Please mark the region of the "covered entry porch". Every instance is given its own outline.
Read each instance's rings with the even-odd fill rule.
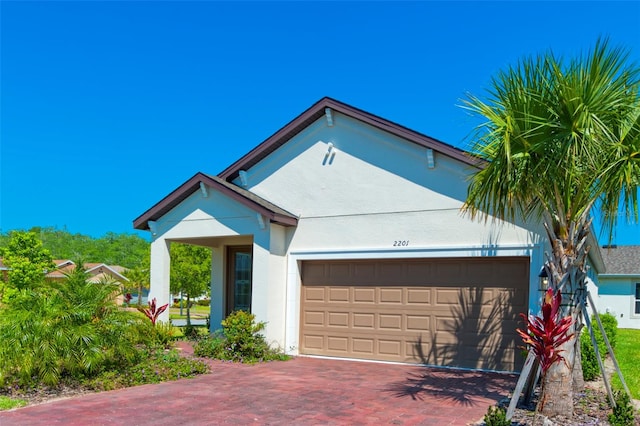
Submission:
[[[199,173],[133,222],[136,229],[148,229],[152,235],[150,276],[151,286],[149,298],[155,298],[159,304],[170,303],[170,254],[171,244],[176,242],[208,247],[211,251],[211,300],[210,323],[213,330],[217,329],[227,314],[236,309],[247,309],[256,315],[256,319],[268,323],[264,335],[269,341],[284,342],[285,307],[286,251],[287,242],[297,223],[296,217],[239,187],[228,183],[219,178]],[[163,321],[169,321],[169,314],[167,310],[159,317]]]

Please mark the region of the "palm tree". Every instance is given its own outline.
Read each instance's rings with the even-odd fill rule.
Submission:
[[[137,306],[141,308],[142,304],[143,290],[149,288],[149,284],[150,280],[149,275],[149,267],[145,265],[141,265],[134,268],[126,270],[124,274],[129,281],[130,288],[134,288],[137,292]]]
[[[472,217],[486,220],[490,217],[505,220],[522,219],[544,221],[551,247],[545,264],[551,287],[566,294],[564,315],[570,314],[576,322],[581,320],[580,310],[586,298],[587,256],[590,248],[586,242],[591,229],[591,213],[599,212],[610,239],[621,209],[629,220],[638,221],[638,186],[640,182],[640,131],[639,68],[628,64],[629,51],[610,47],[608,40],[599,40],[592,51],[567,61],[558,58],[550,52],[521,60],[517,65],[499,73],[494,77],[486,100],[469,95],[463,106],[484,120],[474,135],[471,152],[488,162],[485,167],[474,175],[470,183],[465,209]],[[579,354],[580,321],[576,323],[573,337],[563,345],[565,362],[555,363],[546,376],[540,410],[545,415],[573,413],[572,372]],[[581,370],[577,368],[573,372],[581,377]]]

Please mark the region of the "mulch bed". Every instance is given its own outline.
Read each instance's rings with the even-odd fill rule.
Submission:
[[[556,425],[560,426],[609,425],[608,416],[611,412],[607,394],[597,382],[587,382],[583,393],[574,393],[574,414],[572,418],[561,416],[550,418],[540,415],[535,418],[535,424],[549,426]],[[512,419],[512,425],[534,425],[535,408],[538,400],[538,392],[537,390],[530,404],[525,406],[521,404],[517,407]],[[508,398],[499,403],[506,410],[510,402]]]

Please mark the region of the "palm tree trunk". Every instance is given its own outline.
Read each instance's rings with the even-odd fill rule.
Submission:
[[[570,361],[574,359],[574,340],[570,338],[562,347],[565,362],[560,361],[551,366],[543,379],[542,389],[538,405],[538,409],[540,413],[548,417],[562,415],[571,418],[574,412],[573,405],[573,362]]]
[[[564,307],[562,315],[571,315],[574,323],[568,333],[572,333],[573,337],[563,344],[561,348],[564,361],[554,364],[548,371],[545,377],[539,404],[540,412],[546,416],[562,415],[571,417],[573,413],[573,393],[583,391],[584,384],[581,361],[577,359],[580,355],[579,344],[579,331],[581,327],[581,316],[579,298],[586,297],[586,261],[588,250],[586,239],[590,231],[590,220],[577,225],[572,223],[565,238],[560,239],[550,226],[545,225],[552,249],[545,266],[552,288],[560,290],[565,298],[563,301]]]

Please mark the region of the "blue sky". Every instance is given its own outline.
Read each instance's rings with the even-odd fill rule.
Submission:
[[[591,48],[599,36],[609,36],[613,44],[631,49],[633,61],[640,62],[640,2],[266,2],[0,2],[1,35],[0,231],[49,225],[98,237],[108,232],[134,233],[131,221],[197,172],[217,174],[322,97],[329,96],[464,149],[475,122],[458,105],[467,92],[482,96],[493,74],[523,57],[550,49],[566,57]],[[623,226],[616,234],[615,244],[640,244],[640,226]]]

